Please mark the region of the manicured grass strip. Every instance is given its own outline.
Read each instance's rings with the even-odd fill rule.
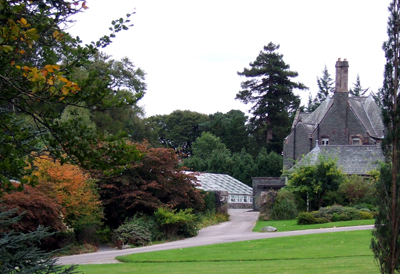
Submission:
[[[117,259],[123,262],[137,263],[148,262],[203,262],[207,261],[211,262],[234,261],[251,261],[309,259],[314,259],[356,256],[373,256],[369,248],[371,237],[371,230],[363,231],[341,232],[294,236],[290,237],[276,238],[238,242],[188,248],[135,254],[117,257]]]
[[[320,259],[296,260],[292,261],[281,260],[252,262],[253,261],[215,262],[196,262],[174,263],[129,263],[101,265],[83,265],[79,266],[78,271],[82,271],[86,274],[105,274],[111,273],[115,274],[124,273],[144,273],[148,274],[171,273],[179,274],[188,273],[256,273],[273,274],[271,273],[290,274],[319,274],[323,273],[332,274],[357,274],[361,273],[366,274],[379,273],[377,266],[373,263],[373,255],[369,256]]]
[[[280,221],[258,221],[253,229],[254,232],[260,232],[262,227],[271,226],[277,228],[278,232],[290,231],[301,230],[313,229],[326,228],[341,227],[352,226],[367,225],[371,225],[375,223],[375,220],[356,220],[350,221],[334,222],[322,224],[304,225],[297,225],[297,220],[284,220]]]

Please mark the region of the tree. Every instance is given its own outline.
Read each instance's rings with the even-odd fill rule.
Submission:
[[[236,96],[236,98],[246,104],[252,104],[250,112],[252,116],[249,121],[252,127],[252,129],[267,146],[269,151],[272,150],[278,153],[282,153],[283,140],[287,135],[290,129],[291,120],[291,116],[295,110],[299,107],[300,99],[293,92],[294,89],[304,90],[308,88],[301,83],[294,82],[290,79],[297,77],[298,73],[290,70],[290,66],[283,61],[283,55],[276,52],[280,47],[270,42],[259,54],[255,61],[249,64],[251,68],[244,68],[243,72],[238,72],[238,76],[243,76],[250,79],[241,83],[242,90]]]
[[[200,124],[208,120],[208,115],[202,114],[186,110],[185,111],[177,110],[168,115],[158,115],[148,118],[149,121],[159,136],[159,143],[164,147],[173,149],[177,152],[182,153],[184,157],[192,155],[192,143],[201,135]]]
[[[381,166],[380,177],[376,187],[379,200],[379,212],[375,220],[375,227],[371,244],[371,248],[381,273],[394,273],[399,270],[400,266],[399,262],[400,254],[400,239],[399,241],[400,229],[400,166],[399,152],[400,146],[400,124],[399,89],[400,71],[399,67],[400,55],[400,0],[393,0],[389,7],[389,17],[387,30],[388,36],[388,40],[383,43],[383,49],[385,52],[386,62],[385,66],[383,86],[380,92],[383,109],[382,108],[383,119],[386,129],[386,136],[382,144],[386,158],[386,162]]]
[[[61,265],[56,264],[57,260],[54,256],[55,251],[51,252],[47,252],[39,248],[39,246],[42,241],[55,234],[50,232],[42,226],[37,227],[33,230],[25,233],[16,232],[10,228],[22,220],[21,219],[22,215],[14,216],[17,210],[11,210],[0,213],[0,256],[1,260],[0,267],[0,272],[5,274],[12,273],[56,273],[60,274],[77,273],[75,270],[76,266],[65,267]]]
[[[252,177],[280,177],[282,173],[283,165],[283,160],[282,156],[274,152],[270,152],[269,155],[265,148],[263,148],[259,153],[256,158],[255,163],[257,167],[258,171],[257,175],[252,175]]]
[[[298,164],[294,166],[294,170],[290,173],[288,185],[293,192],[306,195],[307,201],[313,201],[317,203],[317,209],[321,208],[323,195],[328,191],[336,191],[344,179],[344,175],[337,166],[336,160],[326,155],[319,155],[317,164],[310,164],[306,163],[302,164]],[[308,205],[308,210],[310,209]]]
[[[195,188],[196,184],[196,177],[184,173],[178,168],[179,160],[174,150],[165,148],[148,148],[146,144],[142,144],[137,146],[144,155],[143,160],[138,163],[132,163],[131,167],[127,169],[120,174],[100,181],[100,195],[105,208],[106,223],[113,227],[117,227],[127,218],[133,217],[137,213],[152,214],[158,207],[168,207],[174,209],[181,209],[192,208],[196,210],[203,208],[203,201],[201,191]]]
[[[133,147],[128,147],[122,136],[113,136],[95,133],[78,119],[61,120],[61,113],[68,105],[93,109],[100,109],[123,106],[129,104],[133,105],[142,98],[143,92],[139,91],[130,99],[122,99],[108,100],[107,96],[113,92],[111,78],[95,89],[87,87],[98,78],[95,73],[89,74],[81,86],[76,83],[73,72],[79,67],[89,64],[100,48],[109,45],[115,33],[128,28],[126,24],[129,20],[120,19],[113,22],[111,34],[103,37],[89,45],[83,46],[78,38],[71,37],[65,30],[71,21],[70,16],[86,8],[85,2],[80,0],[74,1],[63,0],[59,1],[32,1],[20,0],[10,1],[0,0],[0,31],[2,35],[0,42],[0,156],[0,192],[13,190],[12,179],[20,181],[19,187],[21,190],[25,183],[35,185],[35,179],[31,174],[35,167],[34,158],[39,153],[45,153],[64,162],[74,162],[88,169],[112,172],[119,172],[125,167],[126,163],[139,158],[138,151]]]
[[[83,227],[90,225],[99,225],[103,216],[103,212],[97,191],[95,181],[90,178],[89,174],[77,166],[66,164],[62,165],[58,162],[51,161],[47,158],[42,159],[37,159],[38,165],[38,170],[34,173],[38,178],[40,187],[48,189],[47,194],[56,198],[58,204],[63,208],[64,220],[66,224],[78,231]]]
[[[240,152],[242,148],[246,148],[248,144],[248,132],[246,124],[248,117],[242,111],[238,110],[232,110],[224,114],[219,112],[209,115],[209,120],[199,125],[202,131],[209,131],[214,135],[220,138],[221,140],[231,152]]]
[[[357,75],[356,83],[353,83],[354,87],[354,88],[349,90],[349,92],[352,96],[357,97],[364,96],[365,94],[369,89],[370,88],[364,89],[363,89],[360,82],[360,78],[358,74]]]
[[[330,96],[328,95],[333,95],[334,91],[334,83],[327,69],[326,64],[322,73],[322,77],[317,77],[317,82],[319,90],[316,96],[313,100],[311,104],[310,102],[310,98],[309,101],[309,105],[307,109],[308,112],[312,112],[324,101]]]

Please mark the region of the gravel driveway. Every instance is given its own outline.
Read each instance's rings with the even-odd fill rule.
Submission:
[[[192,238],[150,246],[121,250],[106,251],[79,255],[60,257],[57,263],[64,264],[89,264],[112,263],[119,263],[115,258],[117,256],[138,253],[155,251],[182,248],[222,243],[249,240],[300,235],[321,233],[372,229],[373,225],[324,229],[319,229],[295,231],[267,233],[257,233],[251,231],[258,217],[258,212],[240,209],[233,209],[228,211],[231,216],[230,221],[202,229],[197,236]]]

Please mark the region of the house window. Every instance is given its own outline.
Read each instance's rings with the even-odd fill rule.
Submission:
[[[355,145],[359,145],[360,143],[360,138],[358,137],[352,137],[352,144]]]
[[[329,145],[329,138],[325,137],[321,138],[321,145]]]

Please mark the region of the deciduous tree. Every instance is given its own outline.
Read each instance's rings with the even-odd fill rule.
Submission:
[[[43,151],[63,162],[72,161],[88,169],[105,170],[117,172],[128,162],[138,158],[138,152],[134,147],[129,148],[121,137],[94,134],[90,129],[78,120],[72,119],[64,121],[60,120],[62,110],[68,105],[92,108],[118,107],[129,104],[134,104],[143,96],[143,92],[136,93],[131,100],[107,100],[107,96],[113,92],[111,80],[93,90],[83,84],[81,88],[75,81],[73,74],[77,67],[91,62],[91,58],[97,54],[99,48],[107,46],[116,32],[128,28],[128,20],[122,19],[112,22],[111,34],[103,37],[89,45],[83,46],[78,38],[73,38],[65,31],[71,21],[70,16],[86,8],[85,2],[80,0],[47,1],[43,0],[35,1],[20,0],[10,1],[0,0],[0,31],[2,35],[0,41],[0,145],[0,192],[14,188],[9,179],[19,180],[21,188],[24,183],[34,184],[34,177],[30,176],[33,170],[35,154]],[[96,78],[96,74],[89,74],[85,81],[89,83]]]

